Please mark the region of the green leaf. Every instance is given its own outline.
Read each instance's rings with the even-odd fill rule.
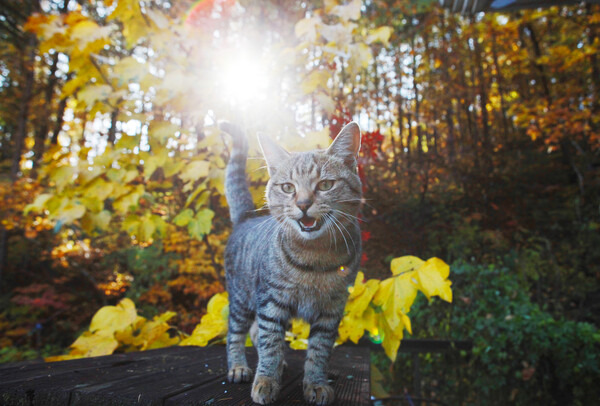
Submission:
[[[209,209],[203,209],[198,212],[194,218],[189,222],[188,227],[188,231],[191,236],[199,240],[200,240],[206,235],[210,232],[212,224],[212,219],[214,216],[214,212]]]
[[[69,224],[76,220],[80,218],[85,214],[86,210],[85,206],[81,204],[73,202],[69,202],[57,215],[58,220],[64,224]]]
[[[89,107],[93,106],[96,102],[108,99],[112,91],[112,89],[109,85],[105,84],[92,84],[79,91],[77,95],[78,100],[82,101],[84,103]]]
[[[149,130],[149,136],[156,139],[162,144],[170,137],[174,136],[177,132],[181,131],[181,127],[175,124],[168,122],[160,121],[156,121],[151,124]]]
[[[68,183],[72,182],[76,171],[75,168],[68,165],[64,165],[59,167],[52,171],[50,176],[50,180],[56,185],[57,190],[61,191]]]
[[[192,220],[194,216],[194,212],[190,209],[186,209],[182,211],[173,219],[173,223],[177,225],[178,226],[186,226]]]
[[[376,42],[381,42],[386,47],[389,43],[389,39],[393,31],[392,27],[387,26],[383,26],[376,29],[370,31],[368,37],[367,35],[366,42],[369,44]]]
[[[139,199],[144,192],[144,187],[141,185],[137,185],[131,192],[120,197],[113,203],[113,207],[114,207],[116,211],[122,214],[126,213],[132,207],[137,206]]]
[[[331,73],[325,70],[315,70],[308,75],[303,81],[301,85],[304,94],[309,94],[314,92],[317,88],[321,88],[327,91],[327,83],[331,77]]]
[[[36,197],[36,198],[33,203],[30,204],[26,206],[24,210],[24,214],[28,214],[30,211],[41,212],[45,210],[45,205],[48,200],[54,195],[50,194],[41,194]]]
[[[181,171],[179,175],[180,179],[186,182],[194,181],[200,178],[205,177],[209,174],[210,165],[208,161],[196,160],[191,162]]]

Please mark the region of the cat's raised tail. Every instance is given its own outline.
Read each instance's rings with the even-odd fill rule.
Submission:
[[[219,125],[221,130],[229,134],[233,140],[233,146],[226,169],[225,188],[226,197],[229,207],[231,221],[235,225],[244,220],[255,208],[246,180],[246,164],[248,152],[248,142],[245,133],[237,125],[227,122],[223,122]]]

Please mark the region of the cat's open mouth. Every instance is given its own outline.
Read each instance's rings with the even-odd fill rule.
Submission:
[[[303,216],[298,222],[302,231],[307,232],[311,232],[316,231],[320,229],[322,224],[322,221],[309,216]]]

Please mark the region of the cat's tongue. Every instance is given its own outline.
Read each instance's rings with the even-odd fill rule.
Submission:
[[[316,223],[316,219],[311,217],[306,216],[302,218],[301,217],[300,221],[304,227],[309,228],[313,227]]]

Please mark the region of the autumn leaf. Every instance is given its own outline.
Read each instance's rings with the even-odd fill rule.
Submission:
[[[193,219],[194,218],[194,214],[193,210],[189,209],[186,209],[182,211],[173,219],[173,223],[177,225],[178,226],[185,226],[190,223]]]
[[[203,177],[206,177],[209,173],[210,163],[206,161],[200,160],[195,160],[187,164],[184,169],[182,169],[178,176],[179,178],[185,182],[189,182],[197,180]]]
[[[209,233],[212,225],[212,219],[214,216],[214,212],[209,209],[203,209],[198,211],[192,220],[189,221],[188,226],[188,230],[190,235],[196,239],[201,240],[205,235]]]
[[[106,100],[111,95],[112,89],[109,85],[105,84],[93,84],[86,87],[78,92],[77,98],[84,103],[89,107],[91,107],[98,101]]]
[[[41,212],[45,210],[45,206],[46,202],[54,195],[50,194],[46,193],[47,194],[41,194],[37,196],[33,203],[27,205],[24,210],[24,214],[28,214],[30,211]]]
[[[308,75],[302,82],[302,90],[305,94],[309,94],[314,92],[318,88],[322,89],[327,90],[327,83],[331,77],[331,73],[327,71],[323,70],[315,70]]]
[[[96,333],[105,336],[112,336],[114,332],[125,328],[136,320],[137,314],[135,305],[131,300],[126,298],[120,301],[118,305],[114,306],[105,306],[98,310],[92,319],[89,329],[91,333]]]
[[[209,301],[207,307],[207,314],[203,316],[200,322],[189,337],[181,341],[180,345],[184,345],[206,346],[208,342],[215,338],[224,336],[227,331],[227,320],[229,312],[229,304],[227,292],[214,295]]]
[[[452,302],[452,298],[451,281],[447,280],[449,273],[449,266],[443,261],[437,258],[431,258],[422,265],[417,271],[416,277],[418,281],[420,290],[430,299],[433,296],[438,296],[448,302]]]
[[[390,37],[393,32],[392,27],[386,26],[382,26],[370,31],[366,38],[366,43],[371,44],[377,42],[381,42],[384,46],[388,46]]]
[[[349,4],[343,5],[337,5],[331,10],[331,14],[339,16],[342,20],[358,20],[361,14],[362,0],[351,0]]]
[[[420,268],[425,262],[419,258],[414,256],[402,256],[404,257],[394,258],[391,262],[390,267],[393,275],[399,275],[403,273],[414,271]]]
[[[306,40],[312,42],[316,41],[317,37],[317,27],[321,22],[320,18],[316,17],[311,17],[309,18],[305,18],[297,22],[294,28],[295,30],[295,35],[299,38],[305,37]]]
[[[81,336],[80,335],[71,346],[73,355],[80,355],[84,357],[92,357],[112,354],[118,346],[118,341],[110,335],[88,332],[84,332]]]

